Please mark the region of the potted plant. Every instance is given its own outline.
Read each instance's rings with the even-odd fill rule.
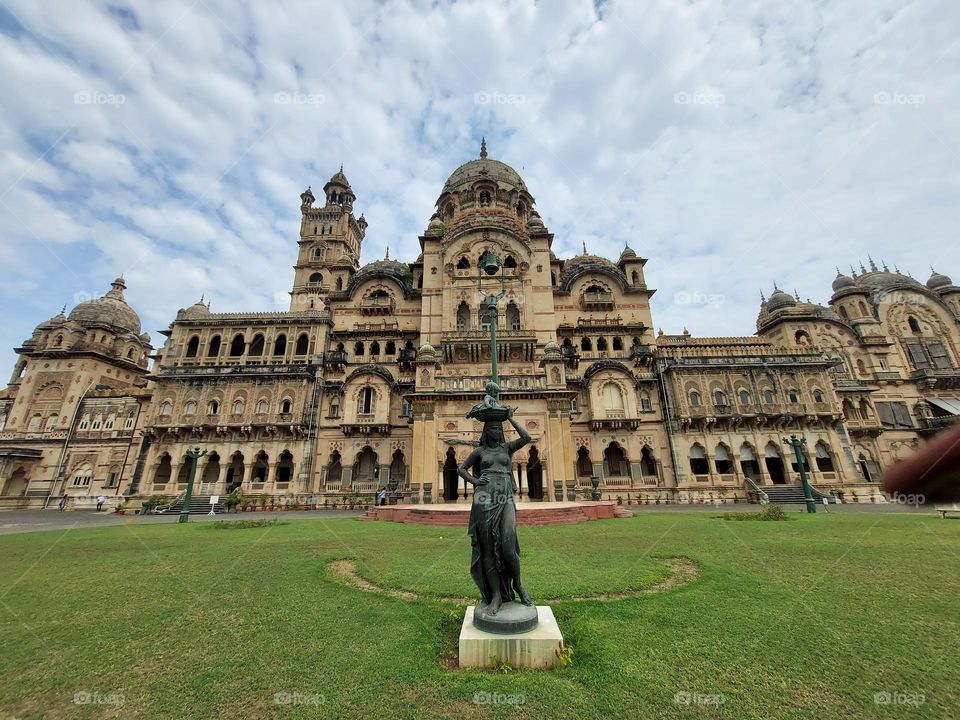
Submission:
[[[623,505],[623,497],[619,495],[617,495],[616,498],[617,505]]]
[[[127,503],[125,500],[122,500],[116,504],[114,508],[115,513],[123,515],[125,511]]]

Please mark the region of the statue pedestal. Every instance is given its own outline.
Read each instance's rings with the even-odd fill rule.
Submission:
[[[466,611],[459,639],[459,667],[492,668],[494,656],[500,662],[508,662],[512,668],[551,669],[558,663],[557,652],[562,646],[563,638],[550,606],[536,606],[538,621],[536,627],[526,632],[509,634],[495,634],[478,629],[474,624],[474,614],[476,606],[469,606]]]

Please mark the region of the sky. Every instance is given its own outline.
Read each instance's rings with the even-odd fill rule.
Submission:
[[[128,299],[156,344],[178,310],[206,297],[214,312],[286,310],[292,280],[303,188],[319,189],[342,164],[369,224],[361,260],[414,259],[445,178],[477,153],[485,135],[491,157],[507,162],[523,175],[562,259],[587,250],[616,259],[626,243],[646,259],[655,327],[702,336],[753,335],[761,294],[780,288],[825,303],[837,271],[875,258],[925,281],[932,267],[960,281],[956,223],[960,182],[960,5],[953,0],[686,1],[396,2],[293,2],[0,0],[0,333],[0,373],[7,378],[18,346],[40,322],[108,290],[113,277],[124,275]]]

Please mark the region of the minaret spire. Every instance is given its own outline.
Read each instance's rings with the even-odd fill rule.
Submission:
[[[483,159],[487,158],[487,150],[486,146],[485,137],[483,137],[481,143],[480,158]]]

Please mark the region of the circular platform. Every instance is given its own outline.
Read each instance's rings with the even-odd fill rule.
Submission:
[[[538,626],[538,614],[536,606],[528,606],[516,601],[512,601],[503,604],[495,614],[490,614],[488,606],[481,604],[476,606],[473,617],[473,624],[476,628],[485,632],[504,635],[528,632]]]
[[[616,517],[617,504],[611,500],[601,502],[516,502],[517,522],[518,526],[530,526],[575,524],[592,520],[609,519]],[[471,505],[465,501],[461,503],[379,506],[370,509],[359,519],[364,520],[378,520],[413,524],[458,527],[467,527]]]

